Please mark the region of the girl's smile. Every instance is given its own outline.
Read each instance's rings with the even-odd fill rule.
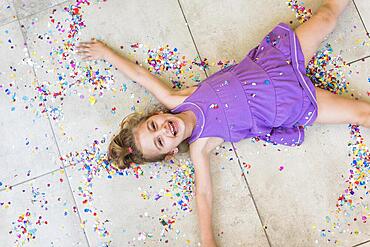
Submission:
[[[178,114],[164,113],[159,113],[149,118],[139,126],[133,130],[137,146],[144,156],[149,157],[148,158],[156,156],[159,154],[176,154],[178,151],[178,145],[184,140],[190,137],[196,123],[196,119],[195,114],[191,111],[185,111]]]

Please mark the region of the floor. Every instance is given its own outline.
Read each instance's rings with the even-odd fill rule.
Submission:
[[[1,0],[0,5],[0,136],[0,153],[3,171],[0,176],[0,242],[2,246],[200,246],[193,186],[195,173],[187,153],[170,161],[139,166],[132,170],[116,171],[106,163],[106,149],[112,135],[116,132],[123,117],[134,111],[141,111],[158,101],[137,83],[129,80],[106,61],[83,62],[75,53],[74,45],[93,37],[103,40],[123,55],[145,67],[175,89],[197,84],[219,69],[241,61],[250,49],[254,48],[272,28],[282,21],[296,28],[318,9],[322,1],[308,0],[304,2],[288,0],[245,1],[217,0],[190,1],[96,0]],[[353,125],[315,125],[306,127],[304,144],[298,147],[275,145],[253,138],[236,143],[224,143],[213,151],[211,159],[214,197],[213,210],[214,231],[218,246],[370,246],[370,198],[368,185],[370,181],[369,150],[370,130]],[[354,0],[344,12],[334,32],[329,35],[307,69],[307,73],[316,85],[349,98],[358,98],[370,102],[370,14],[370,2],[366,0]]]

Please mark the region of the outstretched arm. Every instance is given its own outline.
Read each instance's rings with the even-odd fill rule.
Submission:
[[[199,226],[200,230],[200,234],[202,246],[209,247],[216,247],[216,243],[214,239],[213,233],[212,222],[212,187],[210,171],[209,158],[209,153],[200,151],[196,148],[190,146],[190,152],[191,158],[193,162],[195,171],[195,183],[196,187],[195,194],[197,207]]]
[[[177,102],[172,97],[176,97],[173,89],[172,89],[158,78],[150,73],[146,68],[140,66],[120,55],[103,43],[103,42],[93,39],[89,42],[82,42],[77,46],[78,50],[78,54],[83,56],[83,60],[89,60],[104,59],[108,61],[112,64],[121,72],[130,79],[140,84],[144,87],[151,93],[163,104],[168,108],[171,109],[175,107],[173,102]]]

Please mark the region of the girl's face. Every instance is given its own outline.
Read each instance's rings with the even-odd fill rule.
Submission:
[[[172,114],[168,113],[159,113],[153,116],[152,116],[136,128],[134,130],[134,134],[138,148],[142,151],[144,157],[149,158],[158,156],[158,154],[175,154],[179,151],[177,147],[184,139],[185,127],[185,123],[183,119],[177,115]]]

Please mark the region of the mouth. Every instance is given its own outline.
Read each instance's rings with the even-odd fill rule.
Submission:
[[[174,136],[176,136],[178,132],[178,128],[176,122],[172,121],[167,122],[169,123],[169,125],[171,132],[173,135]]]

